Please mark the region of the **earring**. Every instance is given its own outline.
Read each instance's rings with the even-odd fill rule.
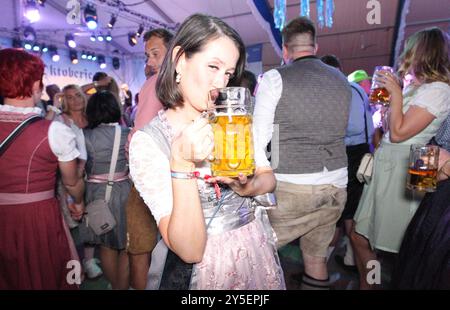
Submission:
[[[180,83],[181,79],[181,75],[182,74],[178,73],[177,72],[175,81],[178,85]]]

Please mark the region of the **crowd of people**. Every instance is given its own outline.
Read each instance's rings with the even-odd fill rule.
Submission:
[[[389,288],[412,289],[450,289],[450,75],[449,42],[445,33],[437,28],[423,29],[408,39],[395,74],[387,72],[373,78],[390,93],[390,106],[380,112],[380,121],[373,122],[373,109],[368,100],[371,76],[359,69],[346,77],[339,59],[333,55],[317,56],[318,48],[315,25],[306,17],[296,17],[282,29],[284,65],[265,72],[259,80],[246,69],[245,45],[238,33],[221,19],[196,13],[187,18],[174,34],[164,29],[153,29],[144,35],[147,79],[132,105],[133,95],[125,84],[121,88],[113,78],[102,72],[95,73],[92,83],[86,85],[46,86],[49,101],[42,101],[44,65],[40,58],[19,49],[0,49],[0,166],[0,289],[79,289],[80,281],[68,281],[68,261],[80,262],[86,277],[95,278],[103,274],[113,289],[247,289],[282,290],[287,288],[277,249],[298,239],[303,261],[301,288],[326,290],[334,287],[328,271],[328,260],[342,234],[347,242],[345,256],[335,258],[343,267],[358,271],[360,289],[374,289],[379,284],[369,281],[370,264],[381,250],[397,256]],[[214,148],[214,130],[203,112],[212,108],[209,91],[231,85],[247,87],[254,96],[253,129],[255,174],[233,177],[211,177],[210,155]],[[426,194],[406,189],[409,149],[412,144],[434,144],[440,147],[438,182],[436,192]],[[114,219],[114,225],[101,235],[93,228],[94,215],[89,206],[103,200]],[[363,155],[374,151],[373,179],[365,185],[356,176]],[[277,198],[277,207],[266,208],[255,197],[273,192]]]

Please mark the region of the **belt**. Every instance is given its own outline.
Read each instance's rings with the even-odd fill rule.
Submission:
[[[51,190],[32,193],[0,193],[0,205],[7,205],[24,204],[29,203],[46,200],[54,197],[55,193],[54,189],[51,189]]]
[[[108,180],[109,174],[99,174],[97,175],[89,175],[86,181],[90,183],[108,183]],[[118,172],[113,175],[113,180],[111,181],[116,182],[123,181],[129,179],[129,175],[128,172]]]

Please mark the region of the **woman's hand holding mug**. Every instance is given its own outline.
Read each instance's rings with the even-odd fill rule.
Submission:
[[[214,146],[214,136],[212,128],[207,119],[203,117],[199,117],[194,121],[183,129],[178,136],[173,139],[171,150],[171,165],[173,170],[177,170],[177,166],[184,170],[188,169],[192,171],[194,166],[194,163],[204,161],[212,153]]]

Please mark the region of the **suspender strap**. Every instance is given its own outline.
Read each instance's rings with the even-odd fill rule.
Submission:
[[[351,86],[359,95],[363,103],[364,113],[364,117],[365,131],[366,143],[369,144],[368,132],[367,125],[367,118],[366,113],[367,111],[365,102],[364,98],[358,89],[352,85]]]

